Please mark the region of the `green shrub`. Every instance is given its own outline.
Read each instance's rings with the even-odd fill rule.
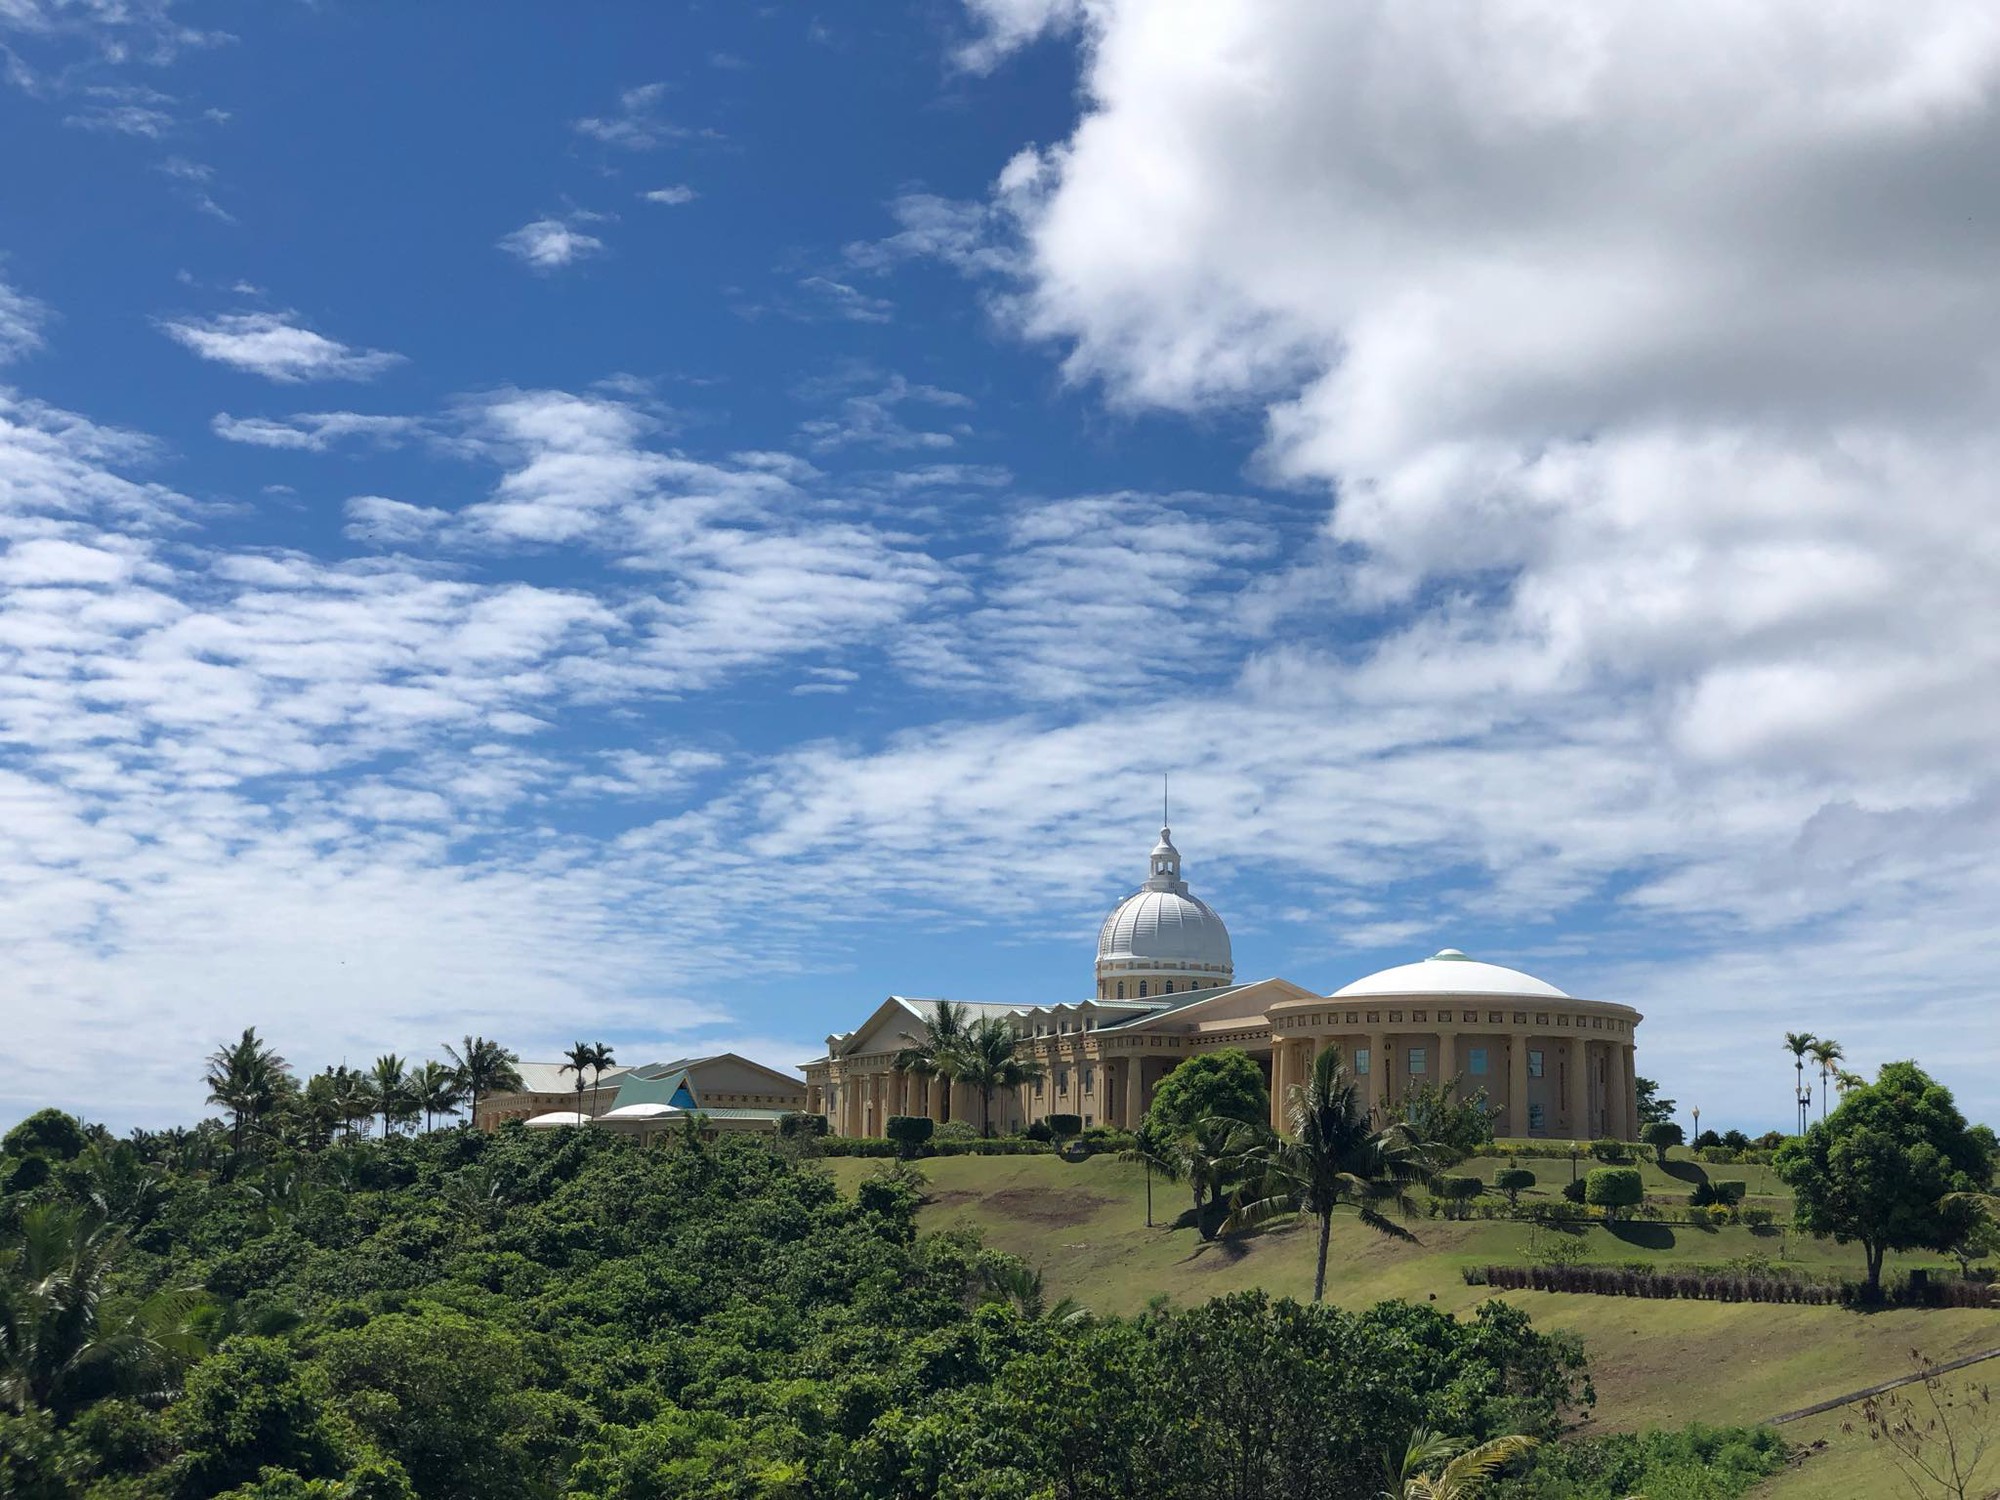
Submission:
[[[973,1142],[981,1139],[978,1129],[968,1121],[960,1120],[952,1120],[936,1126],[932,1136],[933,1141],[941,1144],[949,1142]]]
[[[1076,1114],[1049,1114],[1045,1120],[1057,1140],[1063,1140],[1079,1135],[1083,1128],[1081,1116]]]
[[[1052,1143],[1057,1137],[1046,1119],[1035,1121],[1028,1125],[1023,1132],[1025,1138],[1037,1142]]]
[[[1740,1204],[1746,1195],[1747,1183],[1740,1179],[1725,1179],[1714,1181],[1715,1202],[1732,1206]]]
[[[1494,1186],[1506,1195],[1510,1207],[1517,1205],[1519,1192],[1534,1188],[1538,1179],[1533,1171],[1519,1167],[1505,1167],[1495,1173]]]
[[[1586,1183],[1580,1179],[1574,1179],[1560,1186],[1561,1195],[1568,1203],[1580,1205],[1586,1201]]]
[[[914,1158],[931,1139],[936,1129],[936,1122],[927,1116],[913,1116],[895,1115],[886,1120],[884,1130],[886,1138],[897,1145],[900,1155],[906,1159]]]
[[[1607,1219],[1616,1219],[1624,1211],[1642,1203],[1644,1195],[1641,1175],[1637,1168],[1608,1166],[1591,1170],[1586,1177],[1586,1203],[1603,1208]]]
[[[1760,1207],[1752,1207],[1743,1210],[1741,1216],[1743,1223],[1752,1228],[1759,1230],[1771,1227],[1775,1221],[1775,1214],[1770,1208]]]
[[[1610,1164],[1621,1164],[1631,1160],[1631,1152],[1627,1144],[1614,1139],[1605,1138],[1591,1141],[1588,1153],[1597,1160]]]
[[[778,1128],[781,1137],[796,1139],[816,1139],[829,1135],[829,1122],[823,1115],[800,1112],[789,1112],[779,1117]]]
[[[1447,1218],[1463,1218],[1470,1201],[1482,1193],[1486,1184],[1480,1179],[1472,1176],[1445,1176],[1433,1180],[1430,1190],[1434,1198],[1440,1203]]]

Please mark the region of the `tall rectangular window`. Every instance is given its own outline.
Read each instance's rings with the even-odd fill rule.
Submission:
[[[1408,1071],[1412,1076],[1424,1074],[1426,1070],[1426,1049],[1422,1047],[1412,1047],[1407,1049]]]
[[[1089,1094],[1094,1093],[1094,1068],[1087,1066],[1082,1070],[1082,1085],[1084,1093]]]
[[[1528,1110],[1528,1125],[1530,1132],[1541,1132],[1545,1127],[1545,1117],[1543,1105],[1530,1103]]]
[[[1371,1060],[1370,1049],[1364,1047],[1355,1049],[1354,1054],[1354,1071],[1357,1076],[1368,1076],[1371,1069]]]
[[[1544,1074],[1544,1055],[1542,1050],[1530,1048],[1527,1052],[1527,1073],[1530,1078],[1542,1078]]]
[[[1468,1072],[1472,1077],[1485,1076],[1488,1070],[1487,1063],[1487,1049],[1480,1047],[1468,1049]]]

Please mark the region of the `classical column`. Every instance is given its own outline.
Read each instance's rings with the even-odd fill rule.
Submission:
[[[1527,1059],[1529,1037],[1523,1033],[1509,1037],[1509,1090],[1507,1106],[1507,1135],[1525,1138],[1529,1132],[1529,1085]]]
[[[1627,1111],[1625,1095],[1625,1073],[1622,1048],[1615,1044],[1607,1044],[1604,1049],[1605,1067],[1605,1093],[1604,1110],[1606,1134],[1617,1139],[1630,1140],[1634,1134],[1627,1128]]]
[[[1441,1027],[1438,1037],[1437,1077],[1441,1085],[1450,1090],[1457,1071],[1457,1036],[1455,1032]],[[1457,1096],[1454,1089],[1453,1097]]]
[[[1573,1038],[1566,1045],[1565,1084],[1569,1139],[1589,1139],[1587,1055],[1587,1048],[1583,1038]]]
[[[1143,1085],[1143,1054],[1135,1052],[1128,1055],[1126,1060],[1125,1089],[1127,1129],[1136,1131],[1143,1121],[1145,1108]]]
[[[1638,1116],[1634,1044],[1624,1043],[1619,1046],[1625,1087],[1624,1094],[1630,1138],[1637,1139],[1640,1127]]]

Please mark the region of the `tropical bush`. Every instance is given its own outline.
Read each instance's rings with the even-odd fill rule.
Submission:
[[[508,1128],[345,1143],[183,1171],[172,1160],[185,1144],[92,1142],[28,1193],[0,1199],[0,1303],[9,1339],[33,1324],[48,1373],[0,1386],[0,1492],[36,1500],[474,1500],[748,1495],[842,1500],[1070,1494],[1359,1500],[1374,1493],[1378,1455],[1421,1426],[1478,1442],[1520,1429],[1552,1440],[1592,1402],[1579,1345],[1498,1301],[1462,1317],[1399,1302],[1358,1313],[1247,1294],[1127,1320],[1053,1315],[1032,1270],[962,1234],[919,1234],[920,1174],[888,1160],[845,1198],[818,1164],[749,1136],[681,1137],[650,1147],[603,1132]],[[38,1305],[72,1284],[82,1302]],[[967,1143],[1046,1150],[1039,1142]]]

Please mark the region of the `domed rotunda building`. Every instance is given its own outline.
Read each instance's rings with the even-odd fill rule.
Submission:
[[[1412,1087],[1443,1082],[1465,1097],[1483,1094],[1500,1137],[1636,1139],[1635,1046],[1640,1013],[1617,1003],[1578,998],[1537,977],[1447,948],[1427,958],[1383,969],[1324,992],[1279,978],[1237,983],[1230,936],[1219,914],[1191,892],[1169,830],[1162,828],[1143,884],[1113,908],[1098,931],[1094,994],[1083,1000],[1031,1005],[961,1002],[966,1019],[1006,1018],[1043,1076],[993,1099],[991,1124],[1007,1132],[1052,1115],[1076,1115],[1083,1124],[1137,1128],[1161,1078],[1189,1057],[1224,1048],[1243,1049],[1264,1067],[1278,1129],[1287,1089],[1307,1078],[1315,1054],[1327,1046],[1339,1047],[1378,1120],[1394,1118]],[[808,1111],[824,1114],[835,1134],[879,1137],[893,1115],[980,1122],[983,1102],[969,1086],[901,1067],[942,1001],[892,994],[855,1030],[829,1036],[827,1055],[805,1066]]]

